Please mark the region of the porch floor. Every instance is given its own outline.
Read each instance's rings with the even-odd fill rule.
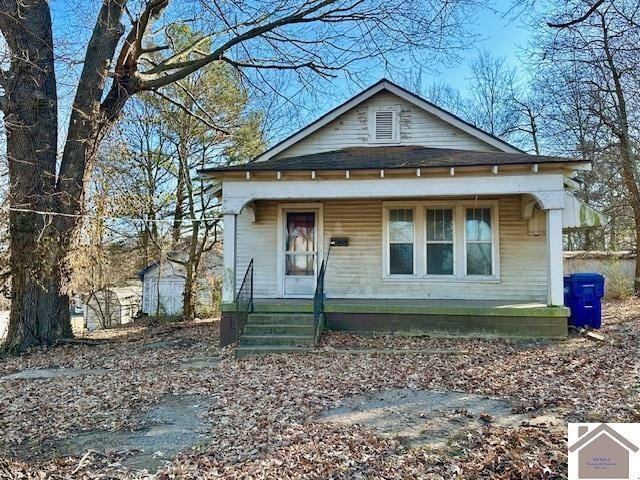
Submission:
[[[331,298],[324,301],[324,309],[326,313],[383,314],[444,315],[479,316],[522,317],[568,317],[570,311],[565,307],[550,307],[545,304],[522,300],[444,300],[422,299],[355,299]],[[255,311],[262,312],[313,312],[313,299],[292,299],[274,298],[272,299],[255,299],[254,303]]]

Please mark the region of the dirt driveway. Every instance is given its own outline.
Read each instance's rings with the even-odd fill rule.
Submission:
[[[608,305],[605,333],[612,342],[597,342],[576,335],[561,343],[384,337],[360,338],[345,334],[326,335],[321,353],[264,357],[235,361],[229,349],[217,349],[217,322],[159,329],[132,327],[108,333],[115,342],[97,346],[65,346],[0,361],[0,478],[243,478],[566,478],[565,421],[640,421],[640,303],[631,301]],[[434,422],[470,427],[448,435],[445,443],[406,442],[393,430],[395,419],[407,413],[403,398],[423,401],[424,416],[414,409],[410,428],[428,441]],[[378,424],[365,421],[371,412],[362,411],[362,398],[371,398],[380,416]],[[346,408],[360,409],[351,421],[327,421],[327,417]],[[477,409],[462,408],[458,399],[465,396],[477,402]],[[453,399],[449,407],[430,408],[440,398]],[[497,411],[517,419],[512,422],[499,422]],[[364,348],[365,353],[337,353],[333,350]],[[408,349],[413,353],[374,352],[386,349]],[[443,353],[415,353],[419,350]]]

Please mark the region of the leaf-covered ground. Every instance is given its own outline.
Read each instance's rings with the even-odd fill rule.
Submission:
[[[0,376],[29,368],[66,367],[107,369],[105,374],[47,379],[0,381],[0,478],[310,478],[347,478],[522,479],[566,477],[566,429],[543,425],[506,428],[491,426],[450,440],[446,450],[409,449],[400,442],[359,426],[340,426],[314,421],[318,414],[349,396],[392,388],[429,389],[466,392],[505,398],[514,404],[514,411],[553,415],[568,421],[640,421],[640,302],[632,300],[607,304],[604,333],[609,341],[599,342],[574,334],[565,342],[517,342],[490,340],[407,338],[361,338],[345,334],[326,334],[321,354],[268,356],[236,361],[230,349],[218,349],[217,322],[150,330],[139,326],[103,333],[115,342],[97,346],[71,345],[31,353],[17,358],[0,358]],[[129,470],[120,465],[129,452],[116,450],[88,451],[85,455],[59,458],[46,447],[80,432],[138,429],[141,415],[169,396],[199,395],[209,400],[201,408],[209,431],[203,442],[176,457],[156,474]],[[408,353],[404,354],[372,353],[343,354],[331,350],[364,347],[371,349],[445,349],[469,352],[465,354]],[[217,368],[184,368],[187,361],[220,356]]]

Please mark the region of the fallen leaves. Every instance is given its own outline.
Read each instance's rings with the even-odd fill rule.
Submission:
[[[0,451],[7,457],[0,461],[0,478],[147,478],[155,475],[125,469],[121,463],[127,452],[89,452],[78,458],[62,458],[42,447],[84,431],[140,429],[140,412],[147,411],[167,395],[202,395],[212,400],[201,408],[209,427],[208,440],[174,458],[155,478],[428,478],[437,479],[566,478],[566,442],[563,432],[546,426],[496,427],[489,416],[479,415],[487,427],[451,441],[448,450],[408,449],[399,442],[358,426],[338,426],[314,421],[318,414],[349,396],[393,388],[452,390],[510,399],[516,412],[551,413],[568,421],[639,421],[640,302],[613,303],[605,318],[604,334],[615,339],[615,346],[575,336],[564,342],[525,342],[494,340],[367,337],[330,333],[323,338],[323,353],[311,355],[285,355],[234,360],[231,349],[218,349],[217,323],[191,325],[184,328],[148,330],[137,326],[101,334],[118,342],[92,346],[67,345],[18,357],[0,359],[0,375],[30,368],[66,367],[107,369],[107,373],[89,376],[0,382]],[[469,355],[414,353],[387,355],[382,353],[338,354],[331,350],[357,347],[374,349],[465,350]],[[217,368],[184,368],[193,358],[221,357]]]

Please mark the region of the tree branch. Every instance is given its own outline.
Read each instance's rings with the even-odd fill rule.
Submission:
[[[168,96],[163,94],[160,90],[154,90],[153,93],[157,95],[164,100],[173,105],[177,107],[185,113],[201,122],[205,125],[212,129],[225,135],[228,135],[229,133],[223,129],[212,123],[200,115],[199,115],[188,108],[184,105]]]
[[[584,14],[577,18],[573,19],[569,21],[558,23],[547,22],[547,25],[552,28],[557,28],[561,29],[570,27],[586,20],[603,4],[605,0],[597,0]]]
[[[137,87],[139,91],[150,90],[154,90],[163,86],[173,83],[186,77],[214,61],[221,59],[224,53],[234,46],[246,41],[283,26],[293,24],[315,22],[319,17],[307,18],[308,16],[337,1],[338,0],[323,0],[306,9],[300,11],[277,19],[260,26],[255,27],[248,30],[227,41],[208,55],[180,66],[178,70],[172,73],[161,76],[153,76],[145,80],[144,77],[146,72],[138,72],[139,81]]]

